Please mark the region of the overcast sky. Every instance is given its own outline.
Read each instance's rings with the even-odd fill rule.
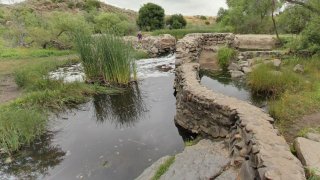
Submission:
[[[184,15],[208,15],[215,16],[217,13],[220,7],[224,7],[225,8],[227,7],[226,2],[226,0],[102,0],[108,4],[114,5],[118,7],[135,10],[136,11],[138,11],[141,6],[149,2],[152,2],[162,6],[165,10],[167,15],[168,14],[173,14],[180,13]]]
[[[175,13],[186,15],[206,15],[215,16],[217,13],[220,7],[222,7],[226,8],[226,0],[100,0],[109,4],[122,8],[130,9],[133,10],[138,11],[141,6],[146,3],[151,2],[161,5],[165,10],[167,15],[168,14],[177,14]],[[11,3],[23,1],[24,0],[0,0],[0,2],[5,3]]]

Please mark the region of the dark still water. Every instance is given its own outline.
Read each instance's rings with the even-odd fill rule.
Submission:
[[[208,88],[209,89],[211,89],[216,92],[245,101],[246,101],[267,111],[267,100],[265,95],[256,95],[250,92],[250,89],[247,87],[245,82],[242,82],[245,80],[233,80],[230,75],[226,72],[218,72],[214,74],[209,74],[203,73],[201,79],[201,84]]]
[[[1,179],[55,179],[59,180],[80,179],[95,179],[126,180],[133,179],[139,175],[146,168],[161,157],[165,155],[172,155],[182,151],[184,147],[184,143],[174,122],[175,109],[175,98],[173,95],[173,74],[167,76],[148,78],[141,81],[125,93],[120,95],[106,96],[97,96],[91,101],[81,106],[79,110],[73,110],[70,112],[60,115],[50,123],[50,131],[30,147],[24,148],[19,154],[15,155],[12,163],[6,164],[2,161],[0,171]]]

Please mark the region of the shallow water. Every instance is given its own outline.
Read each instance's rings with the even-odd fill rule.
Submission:
[[[163,156],[176,154],[182,151],[184,147],[184,141],[194,137],[185,130],[181,129],[174,124],[174,116],[176,111],[173,85],[174,77],[174,55],[162,58],[141,60],[137,62],[139,80],[137,84],[132,85],[125,93],[117,95],[102,95],[93,97],[91,101],[82,105],[78,109],[74,109],[51,118],[47,132],[28,147],[24,147],[19,153],[15,154],[11,163],[5,164],[5,158],[0,161],[0,179],[57,179],[62,180],[66,179],[121,180],[133,179],[140,175],[144,169]],[[201,83],[218,92],[250,102],[254,102],[249,93],[242,85],[230,80],[228,76],[220,75],[212,79],[206,76],[202,77]],[[81,65],[59,69],[60,73],[59,79],[63,78],[65,83],[74,70],[81,72]]]
[[[241,82],[244,80],[232,80],[231,76],[227,73],[219,73],[214,76],[204,75],[201,77],[201,81],[200,83],[209,89],[211,89],[216,92],[245,101],[263,109],[265,111],[267,111],[266,97],[264,96],[258,96],[251,93],[249,88],[246,86],[245,82]]]

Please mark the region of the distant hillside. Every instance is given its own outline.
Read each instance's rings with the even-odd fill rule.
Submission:
[[[137,12],[133,11],[134,10],[123,9],[110,5],[104,3],[96,0],[27,0],[23,2],[10,5],[0,5],[8,9],[23,7],[32,9],[38,12],[43,13],[54,11],[59,11],[76,13],[78,12],[91,10],[89,8],[96,7],[98,11],[103,12],[108,12],[120,14],[124,14],[132,20],[137,18]]]

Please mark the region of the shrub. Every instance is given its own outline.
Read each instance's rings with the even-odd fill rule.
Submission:
[[[178,14],[176,14],[171,16],[167,19],[166,24],[172,29],[181,29],[186,27],[187,23],[187,22],[183,16],[184,15]]]
[[[210,22],[209,21],[205,21],[205,23],[206,25],[210,25]]]
[[[161,6],[151,3],[147,3],[140,8],[138,17],[137,24],[142,30],[150,31],[154,30],[161,29],[164,27],[164,19],[165,15],[164,10]]]
[[[99,9],[101,6],[100,2],[97,0],[85,0],[83,7],[86,11],[90,11],[95,9]]]
[[[94,18],[95,24],[96,22],[96,28],[95,26],[96,31],[98,31],[102,33],[112,33],[118,35],[125,35],[132,34],[137,30],[135,24],[129,22],[127,17],[126,16],[114,13],[102,13]]]
[[[228,66],[230,62],[234,57],[236,54],[234,50],[230,48],[226,47],[223,47],[218,50],[218,62],[221,68],[222,68],[226,69]]]
[[[200,15],[200,19],[203,20],[207,20],[207,17],[202,15],[201,17]]]

